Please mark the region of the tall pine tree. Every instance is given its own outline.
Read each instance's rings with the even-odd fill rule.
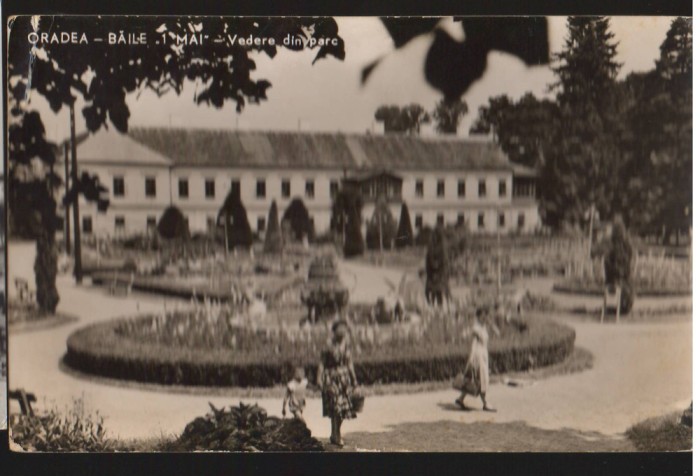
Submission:
[[[545,219],[551,226],[566,223],[580,228],[585,224],[586,211],[594,205],[604,219],[611,216],[616,207],[619,171],[624,159],[619,142],[622,126],[619,120],[619,102],[616,94],[616,78],[620,65],[615,59],[617,46],[609,27],[609,19],[604,17],[568,17],[568,33],[563,51],[553,55],[557,64],[552,68],[559,80],[552,86],[557,92],[561,120],[554,133],[553,148],[548,153],[543,170],[543,177],[548,186],[543,188]]]

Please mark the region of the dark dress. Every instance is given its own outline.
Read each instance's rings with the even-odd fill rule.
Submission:
[[[352,378],[350,370],[350,366],[352,359],[347,343],[342,343],[330,343],[322,353],[321,360],[323,365],[322,384],[322,400],[323,416],[327,417],[338,416],[343,419],[351,419],[356,417],[351,401],[352,387]]]

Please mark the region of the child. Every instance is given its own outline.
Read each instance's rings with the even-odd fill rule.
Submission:
[[[295,418],[303,422],[303,412],[305,405],[305,398],[308,381],[305,377],[305,372],[303,367],[296,367],[294,373],[294,378],[289,381],[283,403],[282,416],[286,417],[286,411],[287,403],[289,403],[289,409],[293,416]]]

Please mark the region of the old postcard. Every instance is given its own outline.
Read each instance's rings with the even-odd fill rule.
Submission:
[[[688,17],[344,17],[48,16],[9,17],[7,68],[7,245],[9,434],[14,451],[162,452],[218,451],[605,452],[692,450],[692,20]]]

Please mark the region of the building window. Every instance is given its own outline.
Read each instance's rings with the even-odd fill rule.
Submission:
[[[331,198],[336,198],[334,197],[338,194],[339,188],[339,184],[337,180],[331,180],[330,183],[330,192]]]
[[[465,179],[464,181],[463,179],[458,181],[458,197],[460,198],[464,198],[466,194],[466,188]]]
[[[183,179],[179,179],[178,184],[178,189],[179,197],[182,198],[188,198],[189,194],[189,190],[188,179],[184,178]]]
[[[146,197],[156,197],[156,179],[153,177],[146,177],[145,180],[145,193]]]
[[[264,179],[258,179],[256,183],[256,197],[259,198],[265,198],[266,196],[266,183]]]
[[[416,214],[415,217],[415,228],[417,229],[421,229],[423,225],[423,218],[421,214]]]
[[[309,198],[313,199],[315,195],[315,185],[313,180],[307,180],[305,186],[305,194],[307,198]]]
[[[234,197],[239,198],[240,198],[240,181],[237,179],[232,179],[231,182],[231,193]]]
[[[82,219],[82,232],[86,234],[91,234],[93,231],[93,226],[92,217],[88,216],[83,216]]]
[[[517,225],[519,229],[521,229],[525,227],[525,214],[523,213],[519,213],[518,216],[517,221]]]
[[[125,194],[125,186],[124,177],[122,176],[115,176],[113,179],[113,193],[114,197],[123,197]]]
[[[147,219],[147,232],[153,232],[156,228],[156,217],[154,216],[148,216]]]
[[[437,183],[437,196],[440,197],[444,197],[445,195],[445,184],[444,180],[438,180]]]
[[[257,222],[257,231],[260,232],[264,232],[266,223],[265,222],[265,218],[263,217],[258,217]]]
[[[457,226],[460,226],[458,227],[464,226],[465,222],[465,218],[464,213],[458,213],[457,218]]]
[[[290,180],[286,179],[281,181],[281,194],[283,198],[289,198],[291,195],[291,185]]]
[[[486,181],[482,179],[483,180],[479,180],[478,185],[478,196],[481,197],[485,197],[487,193],[486,185]]]
[[[125,228],[125,220],[124,216],[115,216],[115,232],[123,232]]]
[[[415,193],[416,197],[422,198],[424,194],[423,187],[423,180],[416,180],[415,187]]]
[[[507,192],[507,185],[506,180],[500,180],[499,183],[499,197],[505,197]]]
[[[444,225],[444,216],[442,213],[438,213],[440,214],[437,214],[437,226],[439,227],[443,227]]]
[[[482,212],[478,214],[477,221],[477,225],[479,229],[483,229],[485,225],[484,218],[484,213]]]
[[[505,215],[503,212],[499,212],[498,217],[498,226],[500,227],[504,227],[505,225]]]
[[[206,179],[205,182],[205,197],[211,199],[215,198],[215,180],[211,179]]]

